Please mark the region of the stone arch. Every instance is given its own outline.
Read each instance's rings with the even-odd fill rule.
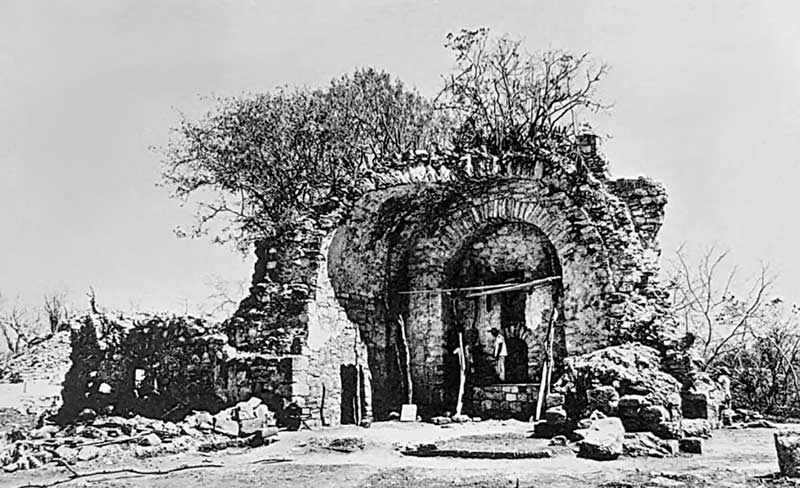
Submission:
[[[497,178],[492,180],[440,183],[411,183],[373,191],[360,201],[344,226],[336,230],[329,258],[329,270],[336,295],[351,321],[357,324],[368,349],[375,388],[375,410],[378,417],[401,404],[403,380],[397,358],[400,353],[397,315],[405,314],[408,339],[411,346],[411,360],[416,402],[422,405],[444,405],[444,367],[449,353],[443,312],[445,305],[442,293],[399,295],[402,290],[440,290],[447,281],[447,266],[463,243],[489,226],[514,223],[532,226],[540,230],[551,244],[558,258],[563,284],[561,300],[565,350],[560,354],[578,354],[606,346],[612,339],[615,316],[608,312],[615,287],[612,272],[612,260],[607,247],[604,224],[613,209],[591,208],[575,201],[574,197],[543,181],[523,178]],[[411,310],[423,311],[419,314],[407,314]]]
[[[536,182],[526,181],[509,182],[505,181],[490,189],[484,188],[484,194],[477,198],[465,198],[454,204],[438,218],[438,232],[416,239],[409,252],[409,288],[416,290],[442,288],[446,280],[445,268],[464,242],[487,225],[502,223],[522,223],[534,226],[545,234],[557,253],[562,273],[563,291],[563,327],[566,347],[570,353],[580,353],[602,347],[608,340],[610,326],[605,313],[605,295],[612,287],[607,256],[602,249],[598,251],[585,244],[602,242],[602,237],[585,216],[575,212],[577,205],[565,194],[548,195]],[[425,345],[417,348],[412,357],[416,389],[419,393],[421,403],[440,404],[444,401],[444,376],[439,369],[447,353],[445,342],[440,339],[446,334],[443,322],[445,304],[442,295],[418,294],[409,296],[408,309],[423,311],[409,314],[408,321],[410,340]]]

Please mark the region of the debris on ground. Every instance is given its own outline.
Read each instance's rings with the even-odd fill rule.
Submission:
[[[55,463],[67,467],[77,462],[91,461],[105,455],[108,449],[129,446],[136,457],[147,457],[180,452],[195,448],[201,451],[213,451],[235,447],[256,447],[276,441],[278,432],[273,412],[257,398],[252,398],[212,415],[204,411],[194,412],[179,422],[174,422],[137,416],[129,418],[114,416],[97,416],[96,412],[81,412],[81,421],[61,427],[49,424],[30,430],[14,430],[6,433],[0,441],[0,466],[6,473],[39,467],[49,463]]]
[[[625,430],[620,419],[615,417],[609,417],[596,420],[588,429],[582,429],[581,435],[583,439],[579,444],[579,449],[578,456],[590,459],[599,460],[612,460],[618,458],[623,452],[623,441],[625,434]]]

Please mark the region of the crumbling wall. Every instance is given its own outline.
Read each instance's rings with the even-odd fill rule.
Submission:
[[[252,396],[259,397],[280,416],[286,406],[293,402],[303,403],[304,397],[296,385],[305,382],[307,366],[304,359],[291,356],[280,357],[238,351],[229,345],[226,336],[214,330],[204,320],[186,317],[139,316],[135,318],[94,314],[80,318],[73,323],[71,334],[71,367],[66,374],[62,392],[63,404],[58,417],[63,421],[70,421],[82,410],[88,408],[100,413],[119,415],[138,414],[155,418],[180,418],[191,410],[200,409],[215,412]]]
[[[626,203],[634,223],[645,247],[659,253],[660,249],[656,238],[664,221],[667,196],[665,188],[659,183],[649,178],[641,177],[633,179],[619,179],[607,182],[610,191]]]
[[[438,295],[400,295],[400,291],[444,288],[452,277],[448,269],[464,247],[489,226],[526,225],[539,229],[556,251],[563,283],[563,354],[579,354],[615,344],[638,342],[657,348],[664,357],[678,358],[679,336],[665,315],[667,294],[658,282],[656,234],[660,228],[666,196],[661,186],[644,179],[610,181],[605,160],[597,153],[593,140],[581,142],[581,157],[574,161],[543,154],[515,154],[501,159],[478,151],[464,152],[417,153],[402,161],[402,170],[375,176],[375,184],[352,208],[309,217],[293,229],[260,246],[251,292],[225,327],[233,343],[244,349],[278,354],[299,353],[309,358],[311,410],[324,409],[325,396],[337,403],[336,365],[369,364],[375,413],[381,418],[404,401],[404,360],[410,359],[416,402],[424,405],[443,405],[448,346],[445,320],[449,301]],[[330,339],[329,347],[312,349],[309,345],[316,329]],[[411,357],[406,359],[398,324],[403,320]],[[320,283],[329,278],[333,294],[321,293]],[[332,409],[320,418],[333,416]],[[330,247],[325,239],[333,234]]]

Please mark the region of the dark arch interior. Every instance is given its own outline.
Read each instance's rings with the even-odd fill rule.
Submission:
[[[548,325],[553,321],[553,327],[559,327],[558,317],[554,312],[561,307],[562,286],[559,280],[537,287],[480,295],[488,290],[450,292],[443,299],[446,350],[451,351],[459,346],[459,333],[465,345],[469,346],[472,364],[468,377],[469,384],[477,386],[500,383],[521,383],[538,382],[544,357]],[[444,288],[466,289],[495,285],[525,283],[541,279],[561,276],[561,269],[557,253],[552,243],[539,228],[531,224],[519,222],[493,222],[484,226],[467,239],[446,266]],[[496,374],[493,353],[493,337],[489,332],[491,328],[499,328],[505,339],[507,355],[504,361],[506,377],[501,381]],[[459,372],[454,357],[445,363],[445,387],[448,393],[457,391]],[[558,333],[555,340],[564,334]]]

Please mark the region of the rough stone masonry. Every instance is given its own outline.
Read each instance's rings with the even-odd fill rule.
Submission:
[[[596,150],[594,137],[584,137],[580,155],[571,160],[522,153],[501,159],[477,151],[466,153],[416,153],[401,161],[403,168],[377,178],[374,186],[350,209],[337,208],[307,220],[287,234],[259,246],[251,291],[225,329],[233,346],[242,350],[288,356],[297,355],[308,358],[308,394],[303,407],[310,423],[321,424],[347,423],[372,416],[384,419],[406,402],[405,363],[410,364],[414,401],[425,416],[455,411],[459,366],[453,351],[459,347],[459,335],[470,353],[467,394],[470,413],[477,415],[528,418],[536,401],[531,385],[539,383],[547,325],[553,321],[557,373],[565,358],[632,341],[654,347],[678,369],[685,364],[674,329],[664,318],[666,293],[657,281],[659,248],[656,240],[667,200],[663,186],[646,178],[611,180],[605,162]],[[501,329],[510,350],[505,364],[517,391],[513,400],[504,399],[509,387],[498,386],[491,365],[491,328]],[[470,298],[469,289],[555,277],[548,286]]]
[[[631,342],[651,347],[678,383],[688,379],[687,357],[674,327],[666,318],[666,292],[657,282],[659,248],[656,240],[667,200],[663,186],[646,178],[612,180],[594,138],[585,136],[572,158],[537,152],[505,155],[502,159],[480,151],[415,153],[396,160],[397,170],[378,176],[353,207],[332,204],[257,246],[251,290],[234,315],[217,329],[207,324],[153,319],[122,326],[86,320],[73,329],[73,366],[65,393],[65,412],[76,413],[82,406],[173,415],[196,408],[215,410],[256,395],[281,417],[299,415],[308,426],[362,423],[387,418],[405,403],[410,389],[423,417],[454,411],[459,387],[458,349],[467,353],[466,411],[473,416],[530,418],[535,408],[542,369],[550,346],[554,360],[553,381],[562,375],[568,358]],[[507,344],[505,381],[495,376],[492,329],[499,329]]]

